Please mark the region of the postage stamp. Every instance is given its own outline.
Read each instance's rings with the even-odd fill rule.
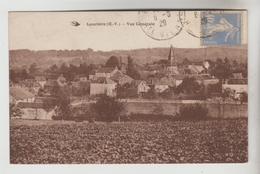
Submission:
[[[241,36],[242,32],[241,23],[242,22],[241,18],[241,14],[240,12],[234,13],[227,13],[217,12],[211,13],[203,12],[201,15],[201,31],[203,36],[206,36],[201,39],[201,45],[203,46],[218,45],[233,45],[231,46],[241,45],[241,41],[242,37]]]

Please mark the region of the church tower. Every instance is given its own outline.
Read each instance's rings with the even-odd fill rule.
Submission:
[[[174,54],[174,51],[172,45],[171,45],[168,57],[168,64],[171,66],[177,66],[177,62],[176,58]]]
[[[179,74],[178,72],[177,61],[176,56],[175,58],[174,51],[172,45],[171,45],[168,57],[168,65],[167,70],[169,74]]]

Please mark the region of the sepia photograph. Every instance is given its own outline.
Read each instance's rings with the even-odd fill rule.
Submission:
[[[147,11],[129,11],[27,12],[8,12],[9,50],[9,74],[10,164],[163,164],[248,163],[248,69],[247,10],[159,11]]]

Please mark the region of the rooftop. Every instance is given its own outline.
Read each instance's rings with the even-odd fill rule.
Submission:
[[[99,68],[97,71],[97,73],[110,73],[114,70],[116,69],[114,68]]]
[[[23,88],[19,86],[14,86],[9,88],[10,92],[9,94],[14,98],[18,100],[22,100],[32,98],[34,97],[34,94],[33,94],[25,89],[26,88]]]
[[[41,76],[36,76],[35,79],[37,81],[46,81],[45,77]]]
[[[34,109],[44,108],[44,104],[41,102],[19,102],[17,105],[17,107],[22,108],[36,108]]]

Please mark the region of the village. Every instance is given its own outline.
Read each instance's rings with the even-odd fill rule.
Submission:
[[[33,118],[42,119],[52,119],[53,114],[55,116],[54,105],[51,111],[44,109],[44,99],[52,97],[60,89],[67,88],[72,103],[92,100],[94,95],[105,94],[112,97],[116,97],[122,99],[143,100],[147,99],[154,100],[160,99],[167,100],[204,100],[212,98],[214,96],[223,96],[223,94],[228,92],[227,97],[236,100],[241,100],[241,93],[247,93],[247,79],[241,70],[231,70],[231,66],[227,59],[223,61],[219,58],[220,63],[209,60],[205,60],[201,62],[193,62],[186,59],[180,62],[174,53],[174,48],[171,46],[167,57],[153,64],[140,65],[136,64],[131,56],[128,57],[128,64],[122,63],[121,59],[114,56],[110,57],[105,65],[92,66],[88,73],[75,74],[73,70],[74,76],[69,73],[66,69],[60,74],[46,71],[42,75],[30,76],[30,78],[18,78],[14,80],[10,79],[10,101],[15,107],[23,110],[22,118],[33,119]],[[50,68],[59,68],[55,65]],[[66,74],[71,80],[65,78]],[[24,71],[25,74],[31,71]]]

